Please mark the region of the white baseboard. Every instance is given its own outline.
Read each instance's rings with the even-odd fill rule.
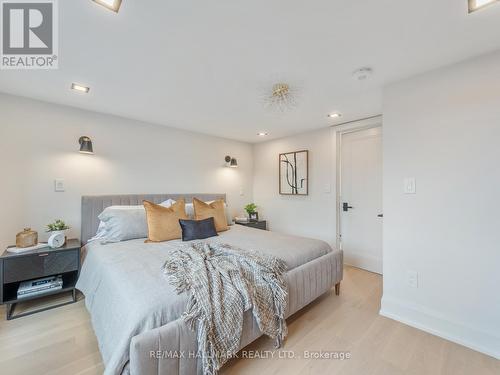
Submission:
[[[382,260],[383,259],[364,254],[352,253],[344,253],[344,264],[370,271],[378,274],[382,274],[382,270],[383,268],[382,264]]]
[[[421,330],[480,352],[500,360],[500,338],[468,326],[449,321],[435,312],[430,311],[422,306],[407,303],[388,297],[383,296],[382,301],[380,315],[384,316]]]

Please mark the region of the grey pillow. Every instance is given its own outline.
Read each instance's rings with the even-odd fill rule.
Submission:
[[[98,232],[94,238],[88,241],[97,240],[104,244],[112,242],[117,242],[148,237],[148,229],[145,208],[141,205],[133,206],[111,206],[106,208],[98,217],[101,221]],[[166,207],[170,207],[174,201],[169,199],[159,204]]]
[[[140,238],[147,238],[148,232],[145,209],[141,206],[128,206],[127,208],[115,207],[108,207],[99,215],[99,219],[104,223],[105,228],[105,232],[100,239],[101,243],[116,242]]]

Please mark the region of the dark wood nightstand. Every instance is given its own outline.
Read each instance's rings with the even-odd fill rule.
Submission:
[[[236,224],[245,226],[249,227],[263,230],[267,230],[267,221],[263,220],[259,221],[250,221],[246,223],[240,223],[236,222]]]
[[[15,254],[5,251],[0,258],[0,304],[6,304],[6,319],[10,320],[42,311],[76,302],[76,291],[75,287],[80,271],[80,240],[72,239],[67,241],[63,247],[56,249],[46,248],[19,254]],[[49,291],[38,295],[18,298],[17,294],[18,288],[21,282],[50,276],[56,276],[62,274],[63,284],[62,289]],[[14,311],[17,304],[51,295],[62,294],[60,293],[71,292],[71,301],[57,304],[24,313],[14,315]]]

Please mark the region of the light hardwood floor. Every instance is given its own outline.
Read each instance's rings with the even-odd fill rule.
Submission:
[[[280,374],[326,374],[387,375],[398,374],[421,375],[443,374],[456,375],[500,375],[500,361],[378,315],[382,288],[381,276],[347,266],[339,298],[332,291],[289,319],[289,334],[281,354],[294,352],[297,357],[302,357],[305,351],[349,351],[351,356],[349,360],[313,359],[296,358],[292,359],[235,359],[225,367],[221,374],[257,374],[261,375]],[[75,304],[11,321],[0,318],[0,373],[20,375],[28,374],[81,375],[102,374],[103,368],[96,341],[82,300]],[[247,348],[249,354],[266,354],[266,350],[273,350],[273,341],[263,337]],[[2,306],[0,313],[5,315],[5,310]]]

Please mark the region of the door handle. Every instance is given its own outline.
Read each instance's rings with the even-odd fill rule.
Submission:
[[[348,206],[350,205],[346,202],[343,202],[343,210],[344,212],[348,212],[349,209],[353,209],[353,207],[352,206]]]
[[[377,217],[382,218],[385,216],[382,214],[378,214]]]

